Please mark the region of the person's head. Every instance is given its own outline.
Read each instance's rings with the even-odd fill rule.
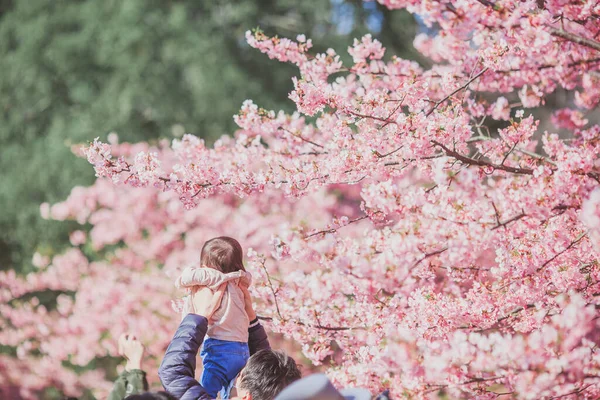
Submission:
[[[224,273],[234,272],[240,270],[245,271],[243,263],[243,251],[241,246],[238,241],[230,237],[223,236],[208,240],[203,246],[201,252],[201,262],[202,266],[216,269]]]
[[[301,373],[295,361],[284,352],[271,350],[261,350],[251,356],[236,380],[237,396],[242,399],[251,400],[273,400],[285,387],[301,378]]]
[[[138,394],[130,395],[124,399],[127,400],[175,400],[176,398],[168,393],[163,391],[159,392],[147,392],[142,394]]]

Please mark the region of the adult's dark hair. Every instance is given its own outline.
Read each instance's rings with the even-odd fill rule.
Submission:
[[[137,394],[131,395],[125,398],[125,400],[176,400],[176,398],[168,393],[163,391],[159,391],[161,392],[148,392],[141,394]]]
[[[280,351],[266,350],[261,350],[250,357],[240,376],[241,380],[239,386],[251,393],[252,399],[261,400],[272,400],[286,387],[293,382],[301,378],[301,373],[295,361],[284,352]]]
[[[231,237],[222,236],[208,240],[203,246],[201,252],[201,264],[207,267],[214,268],[224,273],[234,272],[240,270],[245,271],[243,263],[243,251],[239,242]]]

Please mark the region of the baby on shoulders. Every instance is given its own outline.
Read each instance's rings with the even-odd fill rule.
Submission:
[[[240,244],[235,239],[228,237],[218,237],[205,242],[201,252],[201,267],[186,267],[174,284],[179,288],[185,290],[188,294],[178,308],[182,311],[182,317],[192,311],[191,304],[191,294],[201,287],[207,287],[219,294],[218,299],[220,305],[210,320],[207,333],[207,337],[204,341],[200,354],[203,361],[203,371],[200,382],[210,396],[216,398],[218,391],[225,395],[225,389],[245,365],[249,357],[248,340],[248,330],[250,322],[245,310],[244,296],[241,286],[249,287],[251,283],[251,274],[245,271],[243,264],[243,252]]]

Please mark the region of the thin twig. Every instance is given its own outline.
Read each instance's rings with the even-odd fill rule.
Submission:
[[[324,146],[322,145],[305,138],[300,134],[298,133],[294,133],[284,128],[279,128],[283,131],[286,132],[299,139],[305,142],[321,148],[324,148]]]
[[[569,396],[576,394],[578,394],[584,391],[591,386],[595,385],[593,384],[589,384],[586,386],[584,386],[571,392],[561,395],[552,397],[549,399],[557,399]]]
[[[448,250],[448,246],[444,248],[428,253],[425,254],[422,258],[418,260],[413,264],[412,268],[414,268],[419,264],[426,259],[440,254]]]
[[[402,105],[406,95],[404,95],[398,104],[394,109],[388,116],[386,119],[390,120],[390,122],[386,122],[381,128],[383,128],[387,126],[391,121],[390,119],[397,111]]]
[[[505,227],[509,224],[513,222],[517,221],[527,216],[527,214],[523,212],[522,213],[515,216],[503,222],[498,221],[497,225],[492,228],[491,229],[491,230],[495,230],[501,228],[501,227]]]
[[[274,289],[270,275],[266,267],[265,262],[266,261],[262,260],[261,265],[267,277],[268,283],[268,285],[271,291],[273,296],[277,314],[280,319],[283,319],[279,307],[276,292]]]
[[[544,268],[550,263],[563,254],[569,250],[575,245],[581,241],[587,234],[587,232],[583,232],[574,240],[563,250],[556,254],[551,258],[545,262],[541,266],[537,268],[536,272],[538,272]]]
[[[308,235],[303,238],[307,239],[321,234],[334,233],[340,228],[365,219],[370,217],[367,215],[363,215],[365,216],[358,217],[349,221],[346,225],[341,226],[337,228],[332,228],[319,231]]]
[[[600,62],[600,58],[595,58],[591,59],[585,59],[570,63],[565,66],[558,64],[546,64],[536,67],[536,69],[540,70],[552,68],[564,67],[568,67],[568,68],[577,66],[582,65],[595,63]],[[502,73],[504,74],[514,72],[521,72],[523,68],[515,68],[508,70],[494,70],[493,73]]]
[[[462,90],[467,88],[473,81],[477,79],[486,72],[488,71],[488,67],[485,68],[470,79],[463,85],[452,92],[439,101],[437,101],[434,105],[426,114],[426,116],[427,116],[431,115],[436,108],[454,95]]]
[[[334,326],[326,326],[318,324],[316,325],[312,324],[308,324],[300,321],[291,321],[298,325],[318,329],[332,331],[338,331],[361,330],[367,330],[367,327],[356,327],[338,326],[340,327]],[[267,321],[272,321],[274,317],[269,317],[257,315],[257,319]]]
[[[505,155],[502,161],[501,161],[500,165],[504,165],[504,164],[506,160],[509,156],[515,149],[517,145],[518,142],[515,142],[510,149]]]
[[[402,145],[397,148],[389,152],[384,154],[379,154],[381,153],[375,152],[375,153],[378,158],[384,158],[389,156],[392,155],[397,152],[403,148],[403,145]]]
[[[372,119],[384,122],[387,124],[392,123],[396,124],[396,122],[388,119],[386,118],[363,114],[352,111],[348,111],[348,113],[354,116],[365,119]]]

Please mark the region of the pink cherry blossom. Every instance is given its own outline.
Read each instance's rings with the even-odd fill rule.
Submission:
[[[75,188],[65,202],[40,208],[46,217],[77,222],[87,238],[77,233],[72,247],[40,264],[38,271],[22,278],[12,271],[0,272],[0,343],[13,349],[16,357],[2,356],[0,387],[15,397],[32,398],[51,385],[76,396],[87,386],[102,398],[110,384],[99,372],[77,375],[64,361],[81,366],[115,351],[115,339],[122,332],[136,330],[152,355],[146,364],[152,385],[157,385],[156,368],[179,318],[170,308],[182,298],[171,283],[185,265],[197,262],[203,241],[224,234],[237,237],[247,250],[245,264],[256,280],[252,288],[260,316],[271,331],[299,343],[305,358],[320,366],[338,385],[366,386],[374,392],[389,388],[393,398],[598,398],[600,394],[600,318],[600,186],[600,128],[587,113],[600,103],[598,5],[592,2],[379,0],[390,9],[405,8],[439,31],[415,38],[415,47],[434,63],[428,68],[386,53],[382,45],[367,34],[348,49],[353,61],[345,66],[334,49],[315,55],[309,38],[272,38],[259,31],[246,33],[248,44],[272,58],[298,67],[291,96],[298,110],[292,114],[265,109],[248,100],[234,118],[240,129],[209,146],[193,134],[156,145],[93,141],[84,151],[99,178],[90,188]],[[542,130],[534,108],[547,104],[546,96],[558,90],[573,92],[573,108],[555,110],[550,118],[561,131]],[[35,294],[50,290],[57,293],[56,308],[43,308]]]

